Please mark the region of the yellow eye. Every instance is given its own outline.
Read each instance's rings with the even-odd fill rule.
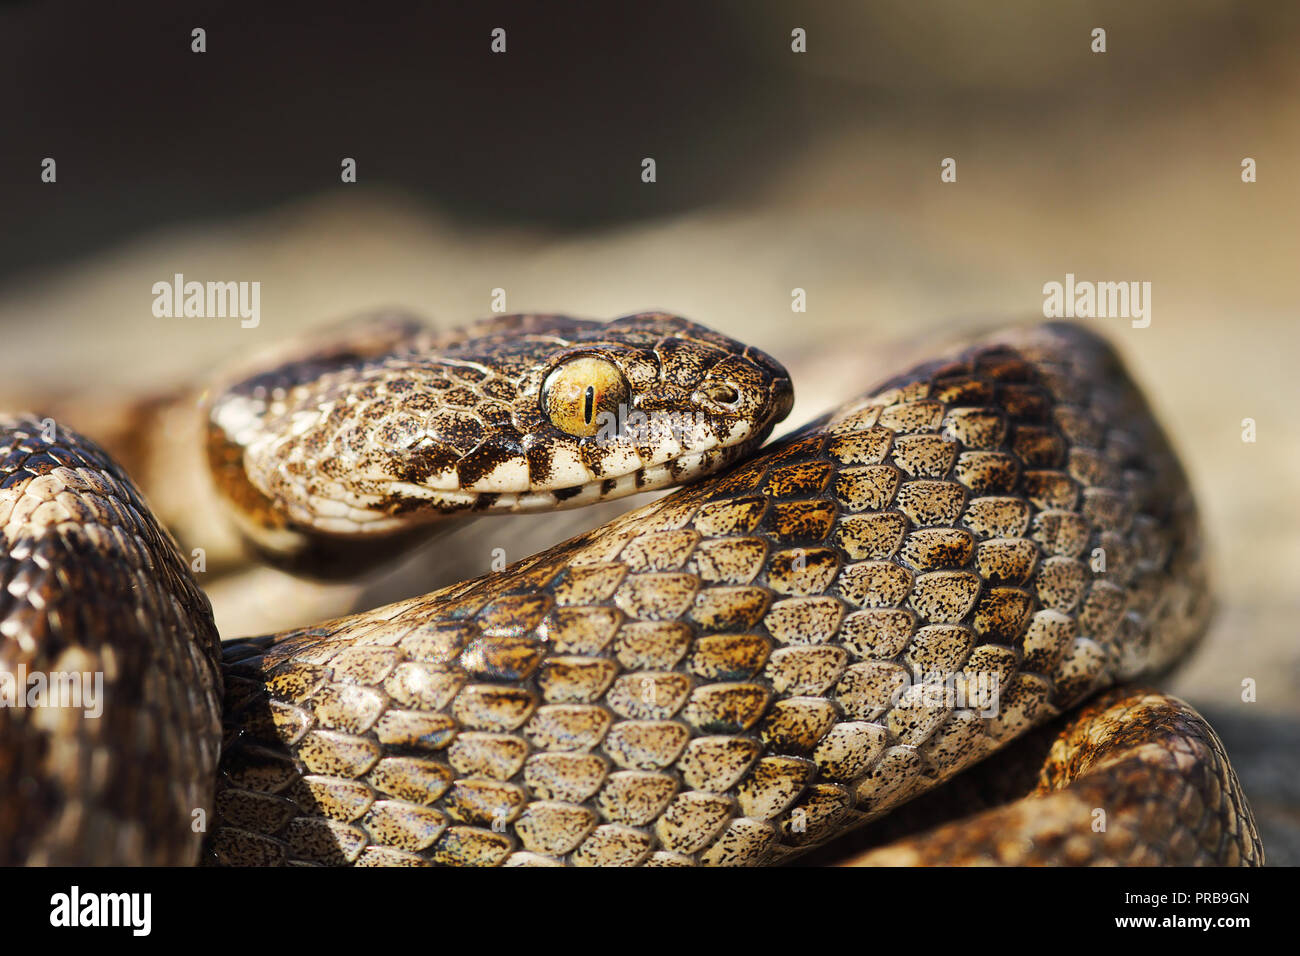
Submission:
[[[542,406],[552,424],[568,434],[583,437],[596,434],[604,423],[602,412],[617,416],[619,406],[626,403],[628,395],[627,384],[617,367],[604,359],[587,356],[572,359],[554,369],[545,379],[542,389]]]

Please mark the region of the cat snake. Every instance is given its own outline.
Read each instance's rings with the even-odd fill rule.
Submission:
[[[0,419],[0,691],[19,692],[37,675],[102,675],[102,713],[55,705],[0,707],[0,861],[6,864],[423,865],[756,865],[808,860],[876,864],[1261,864],[1263,853],[1249,806],[1217,735],[1190,706],[1149,686],[1196,644],[1210,618],[1209,577],[1193,495],[1173,450],[1111,346],[1091,331],[1065,323],[1007,329],[964,344],[877,387],[766,447],[760,447],[793,402],[787,372],[764,353],[679,318],[650,312],[602,323],[551,316],[505,317],[445,335],[390,317],[229,375],[201,401],[213,490],[258,552],[295,571],[339,575],[461,516],[564,508],[676,484],[685,486],[562,544],[449,588],[301,629],[222,643],[196,573],[123,468],[70,424],[26,413]]]

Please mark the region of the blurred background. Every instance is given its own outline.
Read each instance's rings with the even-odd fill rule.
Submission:
[[[1219,611],[1209,640],[1171,683],[1219,729],[1251,798],[1272,864],[1300,864],[1300,589],[1300,549],[1297,270],[1300,259],[1300,7],[1260,1],[1156,0],[1144,3],[782,2],[355,5],[340,15],[307,3],[295,14],[251,4],[144,2],[122,9],[92,2],[0,6],[0,331],[0,389],[5,395],[140,394],[199,379],[225,359],[360,310],[397,305],[449,326],[489,314],[494,289],[504,289],[508,311],[563,311],[596,318],[664,307],[769,350],[791,369],[799,398],[790,426],[866,388],[937,335],[1041,315],[1044,282],[1078,279],[1152,282],[1151,327],[1135,330],[1126,319],[1087,320],[1120,347],[1166,423],[1198,488],[1216,556]],[[197,281],[260,281],[262,321],[154,317],[152,285],[178,273]],[[288,583],[268,575],[238,588],[253,611],[217,606],[226,636],[284,623]],[[940,182],[941,160],[955,158],[957,182]],[[339,181],[344,158],[356,160],[357,183]],[[806,290],[807,313],[790,311],[794,288]],[[459,571],[481,574],[487,557],[476,553]],[[1244,158],[1256,161],[1258,182],[1241,181]],[[56,182],[41,182],[44,158],[56,160]],[[191,52],[193,29],[205,30],[206,53]],[[1106,30],[1106,53],[1092,52],[1094,28]],[[656,182],[642,182],[643,159],[655,159]],[[490,52],[496,27],[505,30],[506,52]],[[806,52],[791,51],[794,29],[806,31]],[[1245,679],[1257,682],[1257,701],[1241,700]],[[1242,442],[1245,418],[1256,422],[1257,441]]]

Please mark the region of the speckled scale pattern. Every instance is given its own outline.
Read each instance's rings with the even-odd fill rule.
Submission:
[[[211,820],[215,765],[220,745],[221,656],[210,607],[169,535],[158,525],[134,485],[97,446],[53,420],[26,416],[0,416],[0,680],[4,701],[0,719],[0,865],[174,865],[196,861],[203,829]],[[57,683],[68,690],[57,701],[30,696],[38,677],[52,694]],[[28,706],[15,704],[15,692]]]
[[[225,744],[207,860],[215,863],[537,865],[744,865],[780,862],[875,818],[956,774],[1097,690],[1169,664],[1200,636],[1209,609],[1196,515],[1181,468],[1109,346],[1081,328],[1060,325],[1012,331],[904,375],[777,443],[755,458],[497,574],[321,627],[240,643],[226,648]],[[994,683],[997,707],[987,711],[974,693]]]

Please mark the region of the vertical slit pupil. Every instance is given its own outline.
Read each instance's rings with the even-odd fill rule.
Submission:
[[[594,405],[594,386],[590,385],[585,389],[584,400],[584,420],[586,424],[590,425],[593,419]]]

